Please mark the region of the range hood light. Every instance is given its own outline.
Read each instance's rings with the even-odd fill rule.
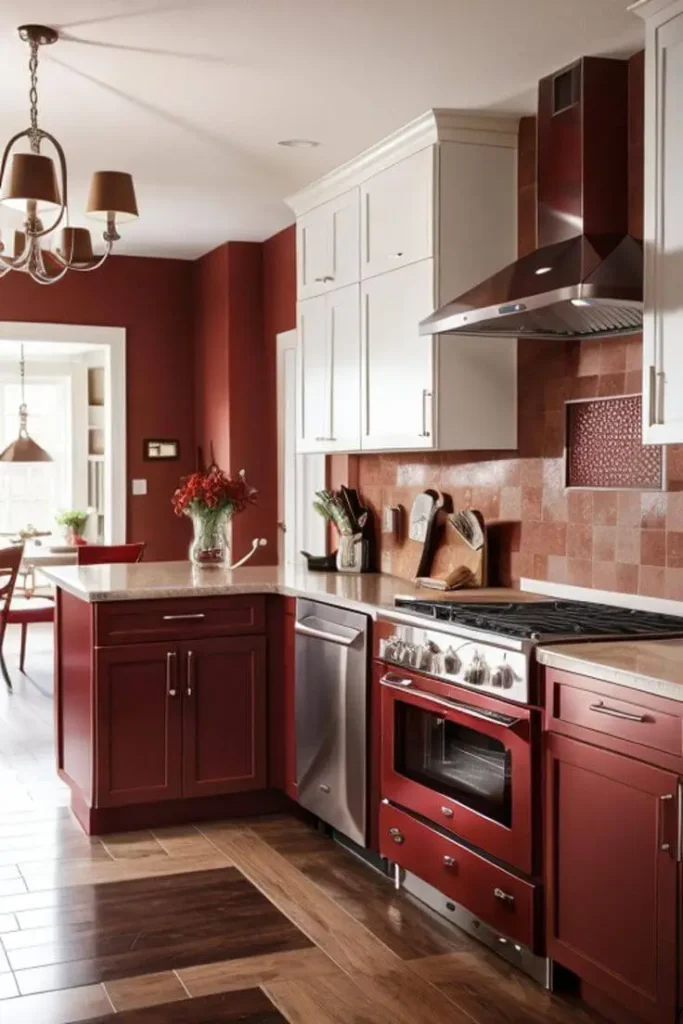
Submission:
[[[591,305],[591,304],[588,300],[580,298],[575,298],[571,300],[572,305],[579,307],[587,307]]]
[[[534,273],[539,276],[546,274],[552,271],[553,268],[549,266],[538,268]]]

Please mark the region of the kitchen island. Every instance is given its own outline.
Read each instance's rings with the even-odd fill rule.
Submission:
[[[434,593],[389,576],[322,573],[272,567],[235,570],[196,569],[186,562],[144,564],[53,567],[43,572],[57,587],[55,638],[57,769],[72,792],[72,808],[86,832],[96,834],[117,830],[274,811],[296,796],[294,740],[294,598],[302,596],[375,615],[401,595],[434,597]],[[445,600],[521,599],[518,592],[499,588],[444,595]]]

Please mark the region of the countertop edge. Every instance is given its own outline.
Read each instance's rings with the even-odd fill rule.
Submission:
[[[554,668],[592,679],[630,688],[638,691],[672,699],[680,703],[683,699],[680,685],[669,681],[592,661],[587,658],[555,651],[551,646],[546,647],[540,646],[537,650],[537,661],[546,667]]]

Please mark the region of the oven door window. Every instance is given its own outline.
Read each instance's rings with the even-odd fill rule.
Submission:
[[[398,700],[395,704],[395,769],[401,775],[430,788],[508,827],[511,825],[511,752],[500,742],[487,735]]]

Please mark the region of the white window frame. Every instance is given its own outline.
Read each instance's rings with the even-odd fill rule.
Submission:
[[[101,347],[105,355],[105,414],[105,451],[108,456],[105,460],[106,521],[105,544],[125,543],[127,538],[127,493],[126,366],[126,330],[122,327],[108,327],[68,324],[0,321],[0,341],[72,343]]]

